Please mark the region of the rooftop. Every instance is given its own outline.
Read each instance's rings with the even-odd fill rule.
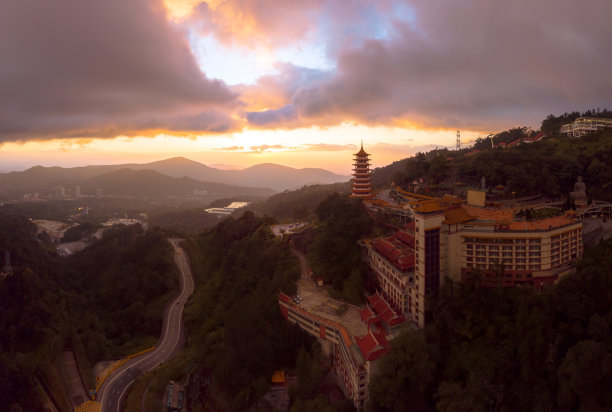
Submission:
[[[336,323],[347,329],[350,334],[357,336],[367,333],[367,325],[361,321],[361,316],[359,308],[341,301],[336,300],[330,297],[326,289],[314,286],[311,280],[301,279],[298,282],[298,293],[302,297],[302,301],[297,306],[309,312]]]
[[[563,215],[535,221],[513,222],[507,227],[511,230],[544,230],[558,227],[567,225],[574,222],[576,222],[566,215]]]
[[[377,238],[372,240],[366,241],[371,247],[386,258],[389,262],[402,271],[406,271],[414,267],[415,261],[414,248],[415,240],[413,235],[405,231],[398,231],[390,236]]]
[[[449,224],[457,224],[476,219],[476,217],[470,214],[463,208],[455,208],[445,211],[445,219],[442,223]]]
[[[423,200],[415,202],[413,206],[414,211],[420,213],[428,213],[439,212],[443,211],[447,209],[447,207],[442,205],[439,199],[426,199],[428,200]]]

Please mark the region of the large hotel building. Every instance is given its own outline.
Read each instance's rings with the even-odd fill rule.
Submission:
[[[582,224],[569,214],[532,221],[515,221],[513,209],[494,209],[465,204],[453,196],[415,201],[409,205],[415,220],[404,229],[386,237],[368,240],[361,243],[366,249],[368,263],[376,274],[381,293],[398,311],[421,327],[425,325],[425,298],[428,293],[435,292],[447,277],[455,281],[464,280],[469,273],[478,270],[482,275],[483,284],[489,286],[511,287],[521,285],[529,285],[538,289],[554,283],[562,276],[574,271],[574,262],[582,256]]]

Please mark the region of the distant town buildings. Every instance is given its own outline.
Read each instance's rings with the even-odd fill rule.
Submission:
[[[368,199],[372,197],[372,189],[370,180],[371,176],[369,154],[365,152],[362,144],[359,152],[354,154],[353,172],[353,179],[352,196],[365,199]]]
[[[211,214],[217,215],[219,217],[228,216],[237,210],[246,206],[250,203],[248,202],[231,202],[228,206],[221,208],[213,208],[205,209],[205,211]]]
[[[565,134],[571,137],[579,138],[595,131],[601,130],[608,127],[612,127],[612,119],[606,118],[583,117],[579,117],[572,123],[566,124],[561,127],[560,132]]]
[[[57,187],[56,190],[56,198],[61,200],[66,198],[66,192],[64,187]]]

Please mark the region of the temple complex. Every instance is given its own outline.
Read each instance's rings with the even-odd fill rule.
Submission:
[[[353,183],[352,196],[364,199],[368,199],[372,197],[372,191],[370,179],[371,176],[369,155],[363,148],[363,142],[360,151],[354,155]]]

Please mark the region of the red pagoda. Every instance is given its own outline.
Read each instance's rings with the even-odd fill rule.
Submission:
[[[367,199],[372,198],[372,191],[370,179],[371,173],[369,168],[370,164],[369,155],[363,148],[363,144],[362,142],[360,151],[353,156],[355,156],[353,166],[354,165],[352,196]]]

